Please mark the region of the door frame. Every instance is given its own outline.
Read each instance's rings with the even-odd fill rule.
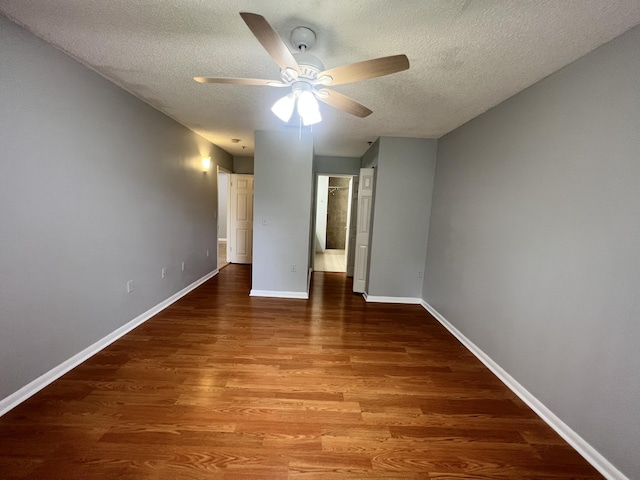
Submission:
[[[313,239],[311,251],[312,256],[311,261],[312,270],[315,271],[316,236],[316,228],[318,205],[317,206],[318,192],[318,180],[320,176],[332,177],[349,178],[352,186],[354,182],[353,178],[358,178],[360,174],[336,173],[322,173],[315,173],[314,180],[313,208],[312,231]],[[349,257],[356,253],[350,250],[347,244],[345,244],[345,274],[347,271],[347,267],[349,263]],[[352,216],[348,215],[345,235],[346,235],[348,241],[348,232],[354,225],[355,220]],[[347,209],[350,211],[352,204],[352,198],[349,196]]]
[[[230,192],[229,188],[230,182],[230,176],[233,172],[230,170],[219,165],[216,166],[216,181],[217,197],[216,220],[216,262],[218,261],[219,255],[220,227],[219,229],[220,221],[220,192],[219,188],[220,182],[220,171],[226,174],[227,178],[226,193],[227,191],[226,200],[226,227],[227,237],[229,232],[230,200]],[[227,262],[225,266],[228,264],[229,252],[228,250],[229,246],[228,237],[226,240],[226,256]],[[217,265],[217,269],[221,269],[221,265]]]

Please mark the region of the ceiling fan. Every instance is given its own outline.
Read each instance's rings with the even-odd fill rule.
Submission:
[[[351,98],[325,87],[361,81],[402,71],[409,68],[409,61],[405,54],[379,58],[341,66],[325,70],[324,66],[318,58],[306,52],[315,44],[315,32],[305,27],[298,27],[293,30],[291,40],[299,52],[292,54],[284,42],[263,16],[253,13],[241,12],[241,17],[254,35],[281,69],[280,80],[236,78],[194,77],[195,81],[202,83],[214,83],[280,87],[290,87],[291,91],[275,103],[272,108],[273,113],[286,123],[291,119],[296,103],[298,113],[304,125],[311,125],[321,121],[317,100],[356,116],[363,118],[371,114],[371,110]]]

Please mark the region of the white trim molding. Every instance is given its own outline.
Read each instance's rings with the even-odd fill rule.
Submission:
[[[277,291],[258,290],[252,289],[249,295],[253,297],[261,297],[278,298],[301,299],[308,299],[309,297],[308,292]]]
[[[366,302],[377,303],[385,303],[408,304],[422,304],[422,299],[418,298],[410,297],[401,297],[381,296],[377,296],[369,295],[365,293],[363,296]]]
[[[0,401],[0,417],[8,412],[68,372],[111,344],[135,328],[163,310],[211,278],[218,274],[217,268],[178,292],[112,332],[88,347],[58,365],[7,397]]]
[[[558,417],[554,413],[510,375],[498,364],[441,315],[438,311],[425,301],[421,299],[420,304],[491,371],[512,391],[522,400],[568,443],[608,480],[630,480],[625,475]]]

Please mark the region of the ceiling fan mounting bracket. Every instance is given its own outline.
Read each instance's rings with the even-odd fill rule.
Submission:
[[[315,33],[311,29],[304,27],[299,26],[295,28],[292,32],[291,37],[291,41],[294,47],[298,50],[304,52],[310,49],[315,45],[316,37]]]

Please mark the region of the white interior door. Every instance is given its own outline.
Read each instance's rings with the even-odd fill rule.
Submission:
[[[228,261],[232,263],[237,263],[248,264],[252,262],[253,220],[253,175],[248,175],[232,174],[230,185],[230,208],[228,238],[228,250],[229,256]]]
[[[328,190],[329,180],[329,176],[323,175],[319,175],[317,178],[316,214],[315,252],[324,252],[326,249],[327,223]]]
[[[360,172],[357,208],[357,218],[354,273],[353,286],[353,291],[359,293],[365,293],[368,268],[370,233],[371,227],[374,185],[374,168],[362,168]]]
[[[354,277],[355,261],[356,232],[357,233],[356,225],[358,198],[358,193],[359,177],[355,176],[350,180],[349,191],[349,203],[347,215],[347,221],[346,256],[346,272],[348,277]]]

